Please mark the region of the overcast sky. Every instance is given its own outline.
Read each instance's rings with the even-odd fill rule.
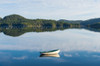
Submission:
[[[84,20],[92,18],[99,18],[100,16],[100,0],[0,0],[0,17],[3,17],[7,15],[14,14],[18,14],[23,16],[27,18],[36,19],[34,18],[50,19],[57,19],[55,20],[62,19],[77,20]]]

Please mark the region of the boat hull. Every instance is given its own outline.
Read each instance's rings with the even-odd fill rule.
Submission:
[[[39,52],[42,54],[57,54],[61,51],[59,50],[54,51],[50,52],[51,51],[45,52]]]

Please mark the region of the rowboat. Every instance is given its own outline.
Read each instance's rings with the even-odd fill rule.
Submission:
[[[49,51],[40,52],[40,54],[57,54],[61,51],[58,49],[57,50],[53,50]]]
[[[58,54],[41,54],[40,57],[60,57],[60,55]]]

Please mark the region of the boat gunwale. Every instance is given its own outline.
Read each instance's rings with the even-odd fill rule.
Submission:
[[[42,53],[48,53],[53,52],[60,51],[58,48],[57,50],[53,50],[49,51],[39,52]]]

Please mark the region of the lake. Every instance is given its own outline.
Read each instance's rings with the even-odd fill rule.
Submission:
[[[91,31],[86,29],[66,29],[64,30],[58,30],[54,31],[34,32],[27,32],[22,34],[18,36],[14,36],[8,35],[2,32],[0,34],[0,66],[100,66],[100,33],[98,32]],[[60,57],[44,56],[40,56],[40,52],[42,51],[46,51],[53,50],[56,49],[60,49],[61,51],[58,56]]]

